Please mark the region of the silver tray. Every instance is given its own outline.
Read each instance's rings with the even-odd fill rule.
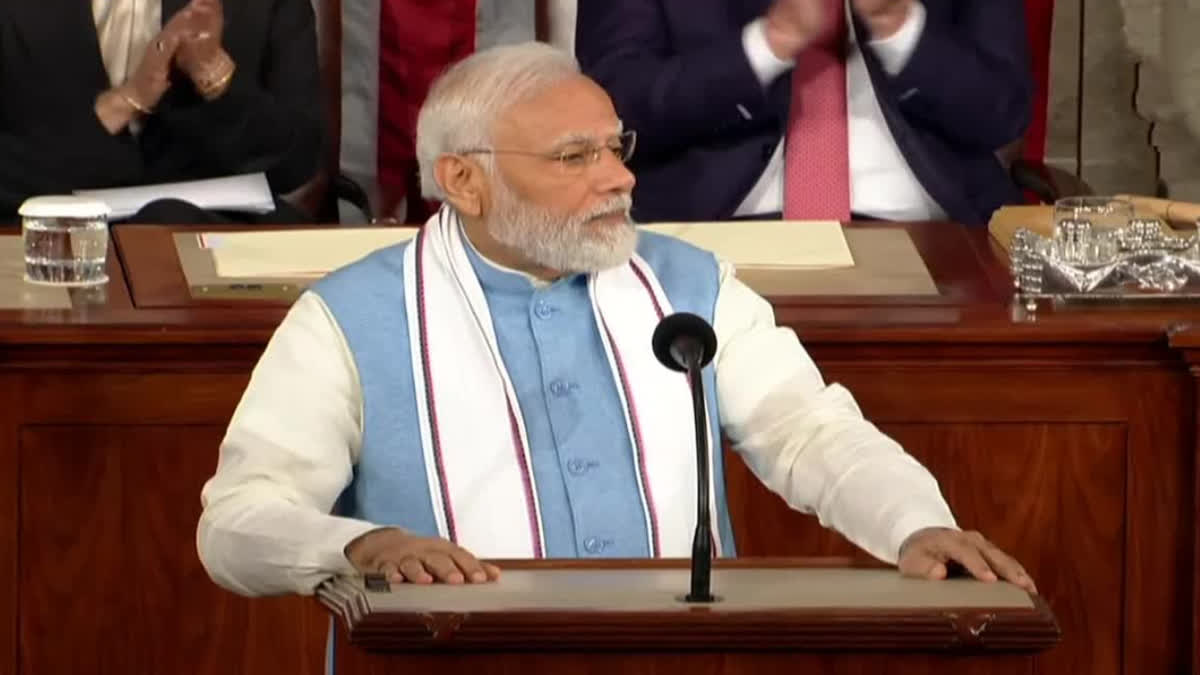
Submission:
[[[1200,239],[1195,230],[1185,231],[1174,230],[1161,221],[1141,219],[1115,229],[1096,230],[1087,220],[1063,220],[1055,228],[1054,235],[1048,238],[1027,229],[1020,229],[1014,234],[1010,248],[1011,266],[1015,287],[1015,300],[1033,312],[1040,301],[1120,303],[1154,301],[1200,301]]]

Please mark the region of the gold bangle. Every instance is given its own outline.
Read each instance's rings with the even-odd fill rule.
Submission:
[[[208,82],[199,88],[199,94],[207,100],[211,100],[221,93],[222,93],[231,80],[236,70],[236,66],[231,66],[226,73],[215,80]]]
[[[123,92],[119,91],[116,94],[136,111],[143,115],[150,115],[154,111],[141,104],[132,97]]]

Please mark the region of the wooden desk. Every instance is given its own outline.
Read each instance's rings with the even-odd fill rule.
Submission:
[[[1200,309],[1049,311],[1029,320],[1009,308],[1007,275],[985,233],[929,223],[908,228],[942,293],[930,298],[773,298],[780,322],[795,327],[828,379],[849,386],[867,415],[932,469],[963,525],[979,529],[1020,557],[1034,575],[1063,630],[1063,643],[1033,660],[1038,673],[1150,674],[1196,671],[1200,657],[1193,654],[1196,523],[1196,383],[1188,365],[1200,351],[1200,337],[1188,337]],[[247,602],[213,587],[193,553],[199,489],[215,467],[216,448],[253,365],[285,308],[190,300],[166,228],[118,226],[115,235],[121,266],[104,302],[59,312],[0,312],[0,575],[11,582],[0,586],[0,672],[133,672],[178,673],[270,672],[319,673],[327,621],[311,604],[295,598]],[[741,555],[862,555],[764,490],[739,461],[730,461],[728,486]]]

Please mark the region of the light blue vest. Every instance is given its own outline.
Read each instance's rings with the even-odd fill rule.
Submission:
[[[546,540],[548,558],[598,557],[640,558],[650,555],[631,446],[617,389],[592,312],[584,275],[577,275],[537,290],[526,277],[494,267],[469,248],[469,255],[484,290],[504,361],[525,419]],[[338,502],[338,513],[381,524],[396,525],[426,536],[438,536],[420,440],[405,303],[403,264],[406,245],[384,249],[321,280],[312,289],[324,300],[344,335],[357,366],[364,404],[362,452],[351,482]],[[712,322],[720,272],[712,254],[674,239],[642,231],[637,250],[655,272],[675,311],[689,311]],[[726,502],[722,453],[714,456],[716,521],[726,557],[734,555],[734,540]],[[715,448],[720,448],[719,414],[711,365],[704,373]]]

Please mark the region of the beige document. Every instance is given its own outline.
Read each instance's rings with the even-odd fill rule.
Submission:
[[[668,223],[644,225],[643,229],[675,237],[712,252],[739,269],[756,268],[794,268],[819,269],[853,267],[854,260],[840,224],[835,221],[731,221],[706,223]]]
[[[199,235],[201,247],[211,252],[218,276],[224,278],[274,278],[319,277],[357,260],[378,249],[404,242],[416,235],[417,228],[345,228],[205,233]],[[710,251],[739,268],[829,269],[854,267],[854,260],[841,227],[837,222],[736,221],[720,223],[675,223],[644,225],[642,229],[673,236]]]
[[[770,297],[795,296],[937,296],[939,289],[907,231],[902,228],[848,228],[845,236],[854,260],[854,266],[837,268],[795,267],[741,267],[736,275],[752,289],[761,295]]]
[[[225,278],[317,278],[362,258],[376,250],[404,242],[415,236],[418,228],[379,227],[375,228],[345,228],[205,233],[199,234],[201,246],[211,252],[218,277]]]

